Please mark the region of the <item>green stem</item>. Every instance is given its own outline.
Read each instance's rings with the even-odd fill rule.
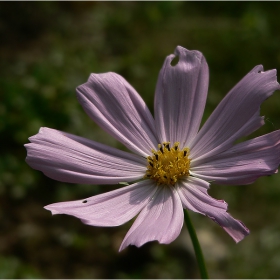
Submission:
[[[189,210],[185,210],[185,213],[184,218],[193,244],[193,246],[197,260],[199,269],[201,276],[202,279],[209,279],[205,264],[202,251],[194,228],[191,222],[188,212],[187,211]]]

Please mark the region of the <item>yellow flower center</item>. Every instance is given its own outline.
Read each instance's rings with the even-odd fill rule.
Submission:
[[[174,185],[181,178],[189,175],[190,163],[191,159],[189,159],[189,149],[187,148],[180,150],[179,146],[179,142],[176,142],[173,147],[170,147],[170,142],[166,142],[158,145],[159,151],[152,150],[153,155],[147,157],[148,164],[146,173],[145,177],[152,179],[156,181],[159,186],[161,184],[166,185]]]

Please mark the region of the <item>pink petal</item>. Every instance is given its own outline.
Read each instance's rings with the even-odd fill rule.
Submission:
[[[94,226],[101,226],[108,227],[117,226],[123,224],[131,219],[140,212],[143,207],[145,207],[158,188],[149,180],[145,180],[141,182],[109,192],[84,199],[75,201],[56,203],[46,206],[44,208],[51,211],[53,215],[56,214],[65,214],[74,216],[82,220],[86,224]]]
[[[260,127],[264,123],[262,118],[259,115],[260,106],[275,90],[280,89],[280,87],[277,81],[276,70],[271,70],[263,72],[263,66],[257,66],[245,76],[224,98],[217,107],[203,126],[190,146],[191,150],[191,157],[194,159],[204,159],[222,152],[231,147],[238,138],[248,135]]]
[[[156,240],[164,244],[168,244],[176,239],[180,232],[183,224],[183,209],[178,194],[174,188],[165,187],[159,187],[157,192],[149,203],[141,212],[126,235],[120,247],[119,252],[129,245],[135,245],[139,247],[148,242]]]
[[[210,184],[198,178],[188,177],[186,181],[178,183],[178,192],[182,201],[183,207],[202,214],[207,216],[217,223],[237,242],[241,241],[245,236],[249,234],[249,231],[241,221],[235,219],[230,215],[226,212],[227,208],[227,204],[223,201],[214,199],[207,194],[207,190]]]
[[[114,184],[123,181],[134,181],[143,178],[146,170],[146,159],[139,156],[124,152],[96,142],[80,137],[56,130],[47,128],[41,128],[38,134],[29,138],[31,143],[24,145],[27,149],[27,155],[26,162],[33,168],[41,171],[50,178],[60,181],[72,183],[89,184]]]
[[[155,104],[154,108],[157,131],[161,142],[168,141],[172,143],[179,141],[182,147],[188,146],[188,143],[194,138],[198,131],[203,113],[207,95],[209,75],[208,66],[204,56],[199,51],[190,51],[179,46],[175,50],[175,55],[169,55],[166,59],[159,75],[155,95]],[[170,64],[175,57],[179,55],[179,61],[174,67]]]
[[[194,161],[194,167],[191,168],[193,175],[202,179],[210,181],[213,181],[218,184],[248,184],[253,182],[259,177],[276,173],[280,162],[280,129],[271,133],[244,142],[236,145],[230,149],[216,156],[212,157],[205,162],[198,165]]]
[[[155,134],[155,127],[154,120],[148,108],[142,99],[131,85],[122,77],[115,73],[107,73],[103,74],[91,74],[87,82],[77,88],[77,97],[86,112],[90,117],[94,121],[107,132],[121,142],[131,150],[141,155],[146,156],[150,154],[152,149],[157,149],[157,145],[159,142]]]

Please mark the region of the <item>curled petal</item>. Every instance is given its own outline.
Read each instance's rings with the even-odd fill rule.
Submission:
[[[45,209],[49,210],[54,214],[65,214],[74,216],[82,220],[83,223],[94,226],[98,226],[111,227],[123,224],[131,219],[140,212],[143,207],[147,204],[156,191],[156,186],[149,179],[141,182],[109,192],[91,197],[81,200],[57,203],[52,204],[44,207]]]
[[[203,126],[190,146],[191,152],[191,157],[196,160],[201,160],[220,153],[231,147],[238,138],[248,135],[258,128],[264,123],[262,118],[259,115],[260,106],[275,90],[280,89],[280,87],[277,81],[276,70],[271,70],[263,72],[263,66],[257,66],[245,76],[224,98],[217,107]]]
[[[253,182],[259,177],[276,173],[280,162],[280,130],[278,130],[273,132],[244,142],[236,145],[230,149],[216,156],[212,157],[204,163],[201,163],[197,166],[192,167],[192,174],[195,176],[205,180],[212,181],[218,184],[227,184],[231,185],[236,184],[248,184]]]
[[[197,178],[190,177],[185,181],[179,183],[177,188],[182,202],[183,207],[202,214],[207,216],[217,223],[237,242],[241,241],[245,236],[249,234],[249,231],[242,222],[235,219],[228,213],[226,212],[227,208],[227,204],[222,200],[218,200],[214,199],[207,194],[207,190],[209,183]]]
[[[129,245],[135,245],[139,247],[148,242],[156,240],[164,244],[168,244],[177,238],[182,228],[183,222],[183,208],[178,194],[174,188],[164,187],[158,187],[158,190],[151,201],[145,206],[135,221],[125,237],[120,247],[119,252]]]
[[[77,88],[77,98],[90,118],[96,122],[99,126],[126,146],[131,150],[143,156],[147,156],[151,153],[151,149],[157,149],[158,140],[154,133],[155,131],[155,127],[154,120],[148,108],[142,99],[132,86],[122,77],[115,73],[106,73],[104,74],[91,74],[87,82]]]
[[[170,55],[166,58],[163,66],[160,72],[158,79],[155,96],[155,105],[154,107],[157,130],[161,142],[165,142],[169,141],[173,144],[178,141],[184,148],[194,138],[198,131],[203,113],[207,95],[209,75],[208,65],[202,53],[195,51],[190,51],[179,46],[175,50],[175,55]],[[176,56],[180,57],[178,63],[172,67],[172,61]]]
[[[70,183],[91,184],[112,184],[124,181],[130,182],[143,178],[146,168],[146,160],[142,157],[125,152],[90,140],[57,130],[46,128],[41,128],[38,134],[29,138],[31,143],[24,145],[27,149],[27,155],[26,162],[33,168],[41,171],[47,176],[56,180]]]

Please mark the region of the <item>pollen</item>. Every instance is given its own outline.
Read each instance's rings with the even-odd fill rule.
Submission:
[[[189,175],[190,163],[191,159],[189,159],[189,149],[184,147],[181,151],[179,147],[179,142],[177,142],[170,148],[170,142],[165,142],[158,145],[158,151],[152,150],[152,156],[148,156],[147,159],[148,163],[145,178],[149,178],[156,181],[158,185],[174,185],[180,179]]]

